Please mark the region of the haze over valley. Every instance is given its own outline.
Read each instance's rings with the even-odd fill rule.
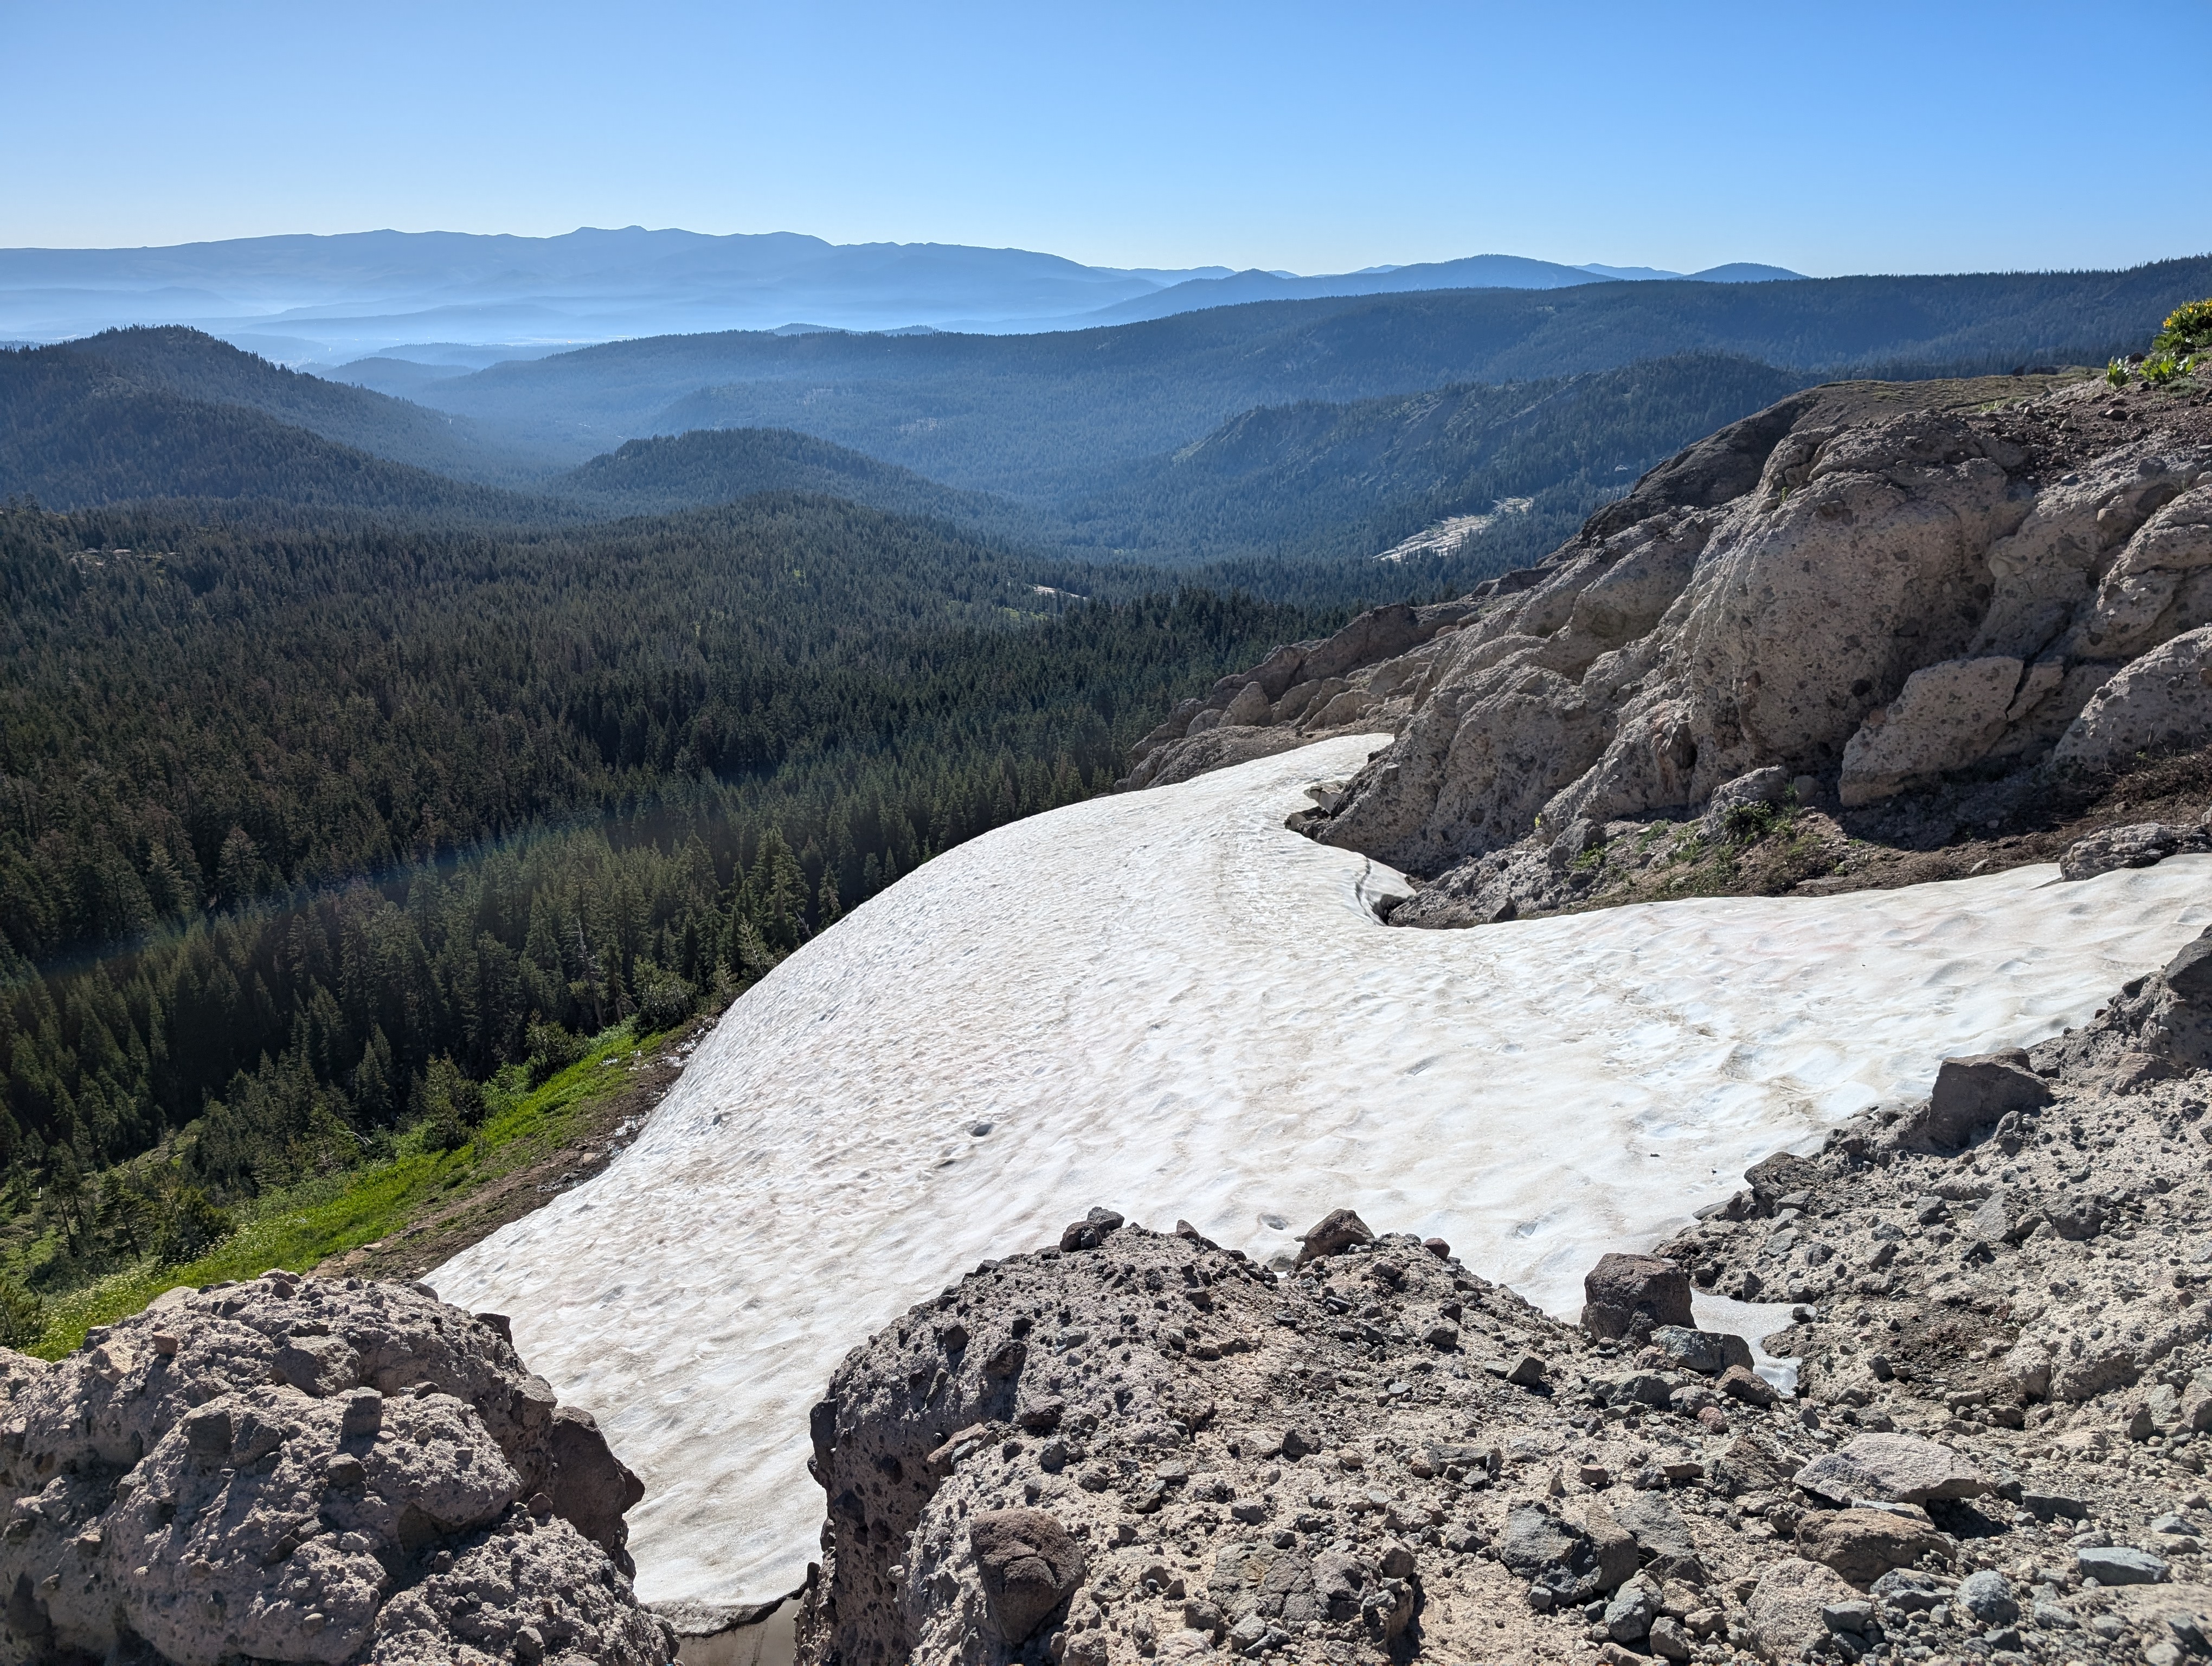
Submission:
[[[2189,195],[2212,27],[2202,7],[1790,9],[1131,8],[628,6],[208,11],[100,0],[0,13],[12,88],[0,112],[0,1666],[2188,1666],[2212,1645],[2212,254]]]

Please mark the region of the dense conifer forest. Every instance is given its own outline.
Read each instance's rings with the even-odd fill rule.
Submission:
[[[0,1060],[5,1069],[0,1155],[16,1211],[37,1206],[50,1225],[25,1274],[56,1288],[141,1253],[190,1254],[230,1203],[352,1162],[424,1118],[466,1128],[483,1081],[505,1064],[562,1060],[581,1037],[626,1018],[655,1029],[754,980],[799,943],[937,852],[1018,817],[1083,798],[1111,784],[1122,748],[1169,703],[1225,670],[1342,615],[1199,591],[1078,606],[1040,592],[1024,559],[951,529],[814,496],[771,495],[665,520],[508,532],[421,531],[272,512],[212,520],[151,508],[56,514],[18,499],[0,514]]]

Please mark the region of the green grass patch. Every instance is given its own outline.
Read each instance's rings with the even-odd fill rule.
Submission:
[[[563,1142],[581,1109],[619,1090],[629,1079],[626,1067],[659,1038],[634,1039],[627,1022],[595,1037],[581,1058],[532,1090],[520,1067],[512,1067],[484,1088],[489,1111],[471,1143],[445,1152],[428,1148],[425,1126],[399,1134],[392,1157],[259,1197],[239,1207],[237,1229],[194,1262],[164,1266],[149,1259],[46,1302],[46,1329],[27,1352],[52,1360],[80,1347],[88,1329],[137,1313],[167,1289],[251,1279],[275,1267],[302,1273],[331,1256],[391,1237],[432,1205],[444,1205]]]

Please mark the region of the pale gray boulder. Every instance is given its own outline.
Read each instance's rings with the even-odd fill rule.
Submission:
[[[521,1364],[497,1322],[445,1306],[420,1286],[272,1276],[185,1295],[91,1335],[83,1351],[50,1366],[11,1355],[5,1427],[0,1427],[0,1589],[15,1593],[0,1620],[0,1662],[27,1663],[124,1649],[134,1638],[176,1666],[209,1666],[240,1655],[270,1662],[386,1663],[454,1659],[466,1645],[502,1658],[662,1666],[669,1638],[630,1592],[622,1514],[642,1493],[586,1415],[566,1408]],[[431,1602],[426,1583],[493,1563],[531,1566],[544,1599],[463,1608]]]
[[[1822,1610],[1826,1606],[1853,1602],[1859,1594],[1833,1569],[1820,1561],[1787,1560],[1774,1563],[1760,1576],[1744,1607],[1743,1639],[1769,1663],[1793,1662],[1802,1657],[1811,1645],[1825,1645],[1830,1629]]]
[[[2073,882],[2119,869],[2152,866],[2172,854],[2212,850],[2212,838],[2204,828],[2185,828],[2166,824],[2146,823],[2106,829],[2073,843],[2061,857],[2061,878]]]
[[[1856,1499],[1914,1505],[1984,1496],[1994,1491],[1996,1483],[1950,1448],[1923,1438],[1899,1433],[1862,1434],[1833,1452],[1826,1453],[1796,1474],[1796,1487],[1846,1505]]]
[[[1838,797],[1846,807],[1860,806],[1933,781],[1982,758],[2001,735],[2027,668],[2014,657],[1991,656],[1942,662],[1912,672],[1895,701],[1869,714],[1844,747]]]
[[[1269,715],[1272,703],[1261,683],[1256,679],[1243,686],[1231,699],[1223,713],[1222,722],[1225,725],[1250,726],[1265,721]]]
[[[1715,842],[1730,836],[1735,827],[1729,812],[1759,806],[1780,806],[1788,801],[1793,788],[1790,771],[1774,765],[1749,772],[1715,789],[1703,820],[1704,836]]]
[[[2097,691],[2060,739],[2053,761],[2087,770],[2106,770],[2136,757],[2201,744],[2212,733],[2212,625],[2201,625],[2168,641],[2126,666]]]

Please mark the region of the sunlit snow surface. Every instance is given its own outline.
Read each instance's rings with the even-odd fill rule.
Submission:
[[[631,1150],[600,1177],[505,1228],[431,1276],[447,1300],[512,1315],[516,1344],[565,1400],[592,1408],[648,1490],[630,1518],[642,1596],[754,1598],[793,1587],[817,1542],[823,1498],[805,1473],[808,1409],[845,1351],[983,1259],[1041,1246],[1097,1202],[1160,1229],[1181,1218],[1264,1259],[1333,1206],[1354,1206],[1376,1229],[1443,1236],[1469,1265],[1560,1314],[1575,1309],[1582,1273],[1603,1250],[1647,1246],[1697,1207],[1729,1193],[1750,1162],[1883,1099],[1923,1092],[1942,1056],[2036,1041],[2085,1018],[2122,981],[2160,964],[2212,916],[2212,857],[2062,885],[2047,866],[1957,883],[1823,899],[1721,899],[1644,906],[1462,932],[1386,929],[1370,902],[1404,886],[1394,873],[1284,830],[1310,782],[1349,773],[1380,739],[1329,742],[1161,789],[1098,800],[1009,826],[931,861],[793,957],[733,1006]]]

